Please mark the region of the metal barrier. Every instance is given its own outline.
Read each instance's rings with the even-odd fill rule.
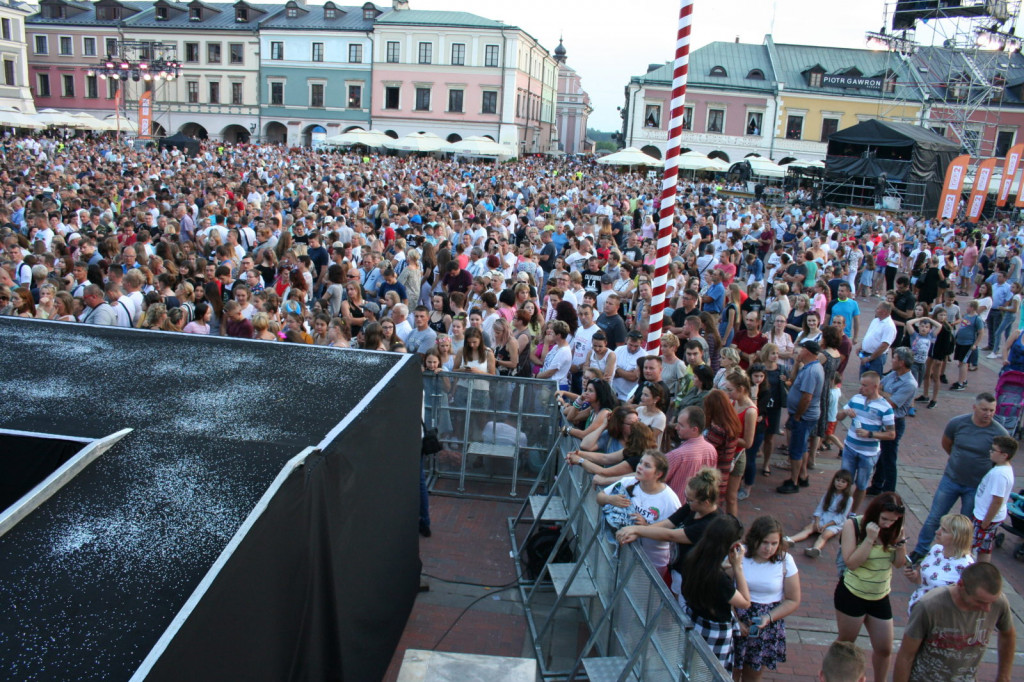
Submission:
[[[636,680],[653,681],[669,680],[724,681],[732,680],[703,639],[692,631],[692,625],[638,544],[618,546],[604,520],[589,473],[564,463],[568,438],[560,438],[550,454],[549,465],[559,470],[549,494],[543,495],[534,489],[518,515],[509,519],[509,529],[519,576],[519,586],[541,673],[545,679]],[[541,525],[561,525],[561,530],[536,581],[523,574],[520,558],[530,537]],[[556,621],[563,620],[572,603],[577,603],[581,614],[578,624],[586,625],[587,639],[581,648],[577,635],[555,645],[556,633],[574,629],[563,624],[556,628]],[[573,560],[567,564],[554,561],[564,544],[573,550]],[[525,536],[519,529],[529,523]]]
[[[444,449],[430,458],[428,465],[428,488],[431,493],[475,498],[505,500],[518,497],[530,486],[539,482],[544,490],[554,475],[554,469],[544,466],[558,433],[560,418],[554,397],[557,386],[554,381],[453,372],[441,372],[437,374],[424,374],[424,420],[427,427],[436,427]]]

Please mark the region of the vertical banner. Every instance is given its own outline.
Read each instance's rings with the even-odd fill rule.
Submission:
[[[953,159],[947,168],[939,203],[937,219],[955,218],[966,174],[967,167],[970,159],[969,155],[962,155]]]
[[[978,167],[976,172],[973,187],[968,202],[967,218],[970,222],[975,223],[979,221],[988,193],[990,183],[993,172],[998,160],[997,158],[990,158],[982,162]]]
[[[122,89],[119,81],[114,96],[115,115],[117,128],[116,133],[118,138],[120,137],[121,127],[121,116],[120,116],[122,104]]]
[[[1012,183],[1020,163],[1021,157],[1024,152],[1024,143],[1013,146],[1009,149],[1004,162],[1002,179],[996,205],[1001,208],[1007,203]]]
[[[151,137],[152,116],[152,91],[142,92],[138,104],[139,109],[138,136],[141,139],[146,139]]]
[[[693,0],[680,0],[680,6],[672,83],[669,127],[659,212],[659,225],[651,307],[646,346],[648,352],[658,353],[661,341],[670,257],[670,246],[675,214],[679,159],[685,111],[684,107],[688,70]]]

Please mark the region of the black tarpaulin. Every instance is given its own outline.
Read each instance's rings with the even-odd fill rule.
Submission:
[[[86,445],[80,441],[35,437],[28,435],[0,433],[0,511],[6,509],[53,473]]]
[[[159,148],[179,149],[189,156],[195,156],[199,151],[200,143],[193,138],[185,136],[181,132],[172,136],[161,138],[158,144]]]

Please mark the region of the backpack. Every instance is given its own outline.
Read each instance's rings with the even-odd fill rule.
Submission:
[[[537,527],[524,544],[520,558],[523,569],[524,578],[528,580],[536,580],[552,552],[562,531],[562,527],[558,525],[542,525]],[[552,562],[553,563],[571,563],[574,559],[574,552],[571,546],[575,539],[570,533],[560,547]]]
[[[840,531],[839,538],[839,548],[837,554],[836,562],[839,579],[842,580],[847,569],[843,556],[842,547],[842,534]],[[859,533],[859,522],[862,517],[853,517],[853,522],[855,534],[855,540]]]

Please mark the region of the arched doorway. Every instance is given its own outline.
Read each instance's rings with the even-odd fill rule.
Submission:
[[[730,160],[729,156],[725,152],[718,150],[710,152],[707,156],[711,159],[720,159],[728,163]]]
[[[446,141],[453,144],[462,140],[462,137],[459,135],[454,133],[447,136]]]
[[[237,124],[233,124],[224,128],[221,133],[221,137],[225,142],[233,144],[241,144],[248,143],[250,138],[250,132],[244,127]]]
[[[384,132],[388,136],[393,139],[398,139],[399,137],[398,133],[396,131],[392,130],[388,130]]]
[[[326,128],[318,124],[313,124],[306,127],[302,133],[302,146],[315,147],[322,145],[326,137]]]
[[[208,138],[208,133],[204,126],[197,123],[191,122],[183,125],[179,130],[179,132],[187,137],[192,137],[199,140],[204,140]]]
[[[167,133],[166,129],[160,124],[156,122],[152,122],[151,126],[152,136],[157,138],[166,137]]]
[[[657,147],[652,145],[647,145],[641,148],[642,152],[654,158],[658,159],[662,159],[662,154],[661,150]]]
[[[271,144],[284,144],[287,142],[288,132],[287,127],[283,124],[276,121],[272,121],[266,124],[264,131],[264,142]]]
[[[356,131],[362,131],[366,130],[363,127],[359,126],[350,126],[346,128],[341,132],[346,133]]]

